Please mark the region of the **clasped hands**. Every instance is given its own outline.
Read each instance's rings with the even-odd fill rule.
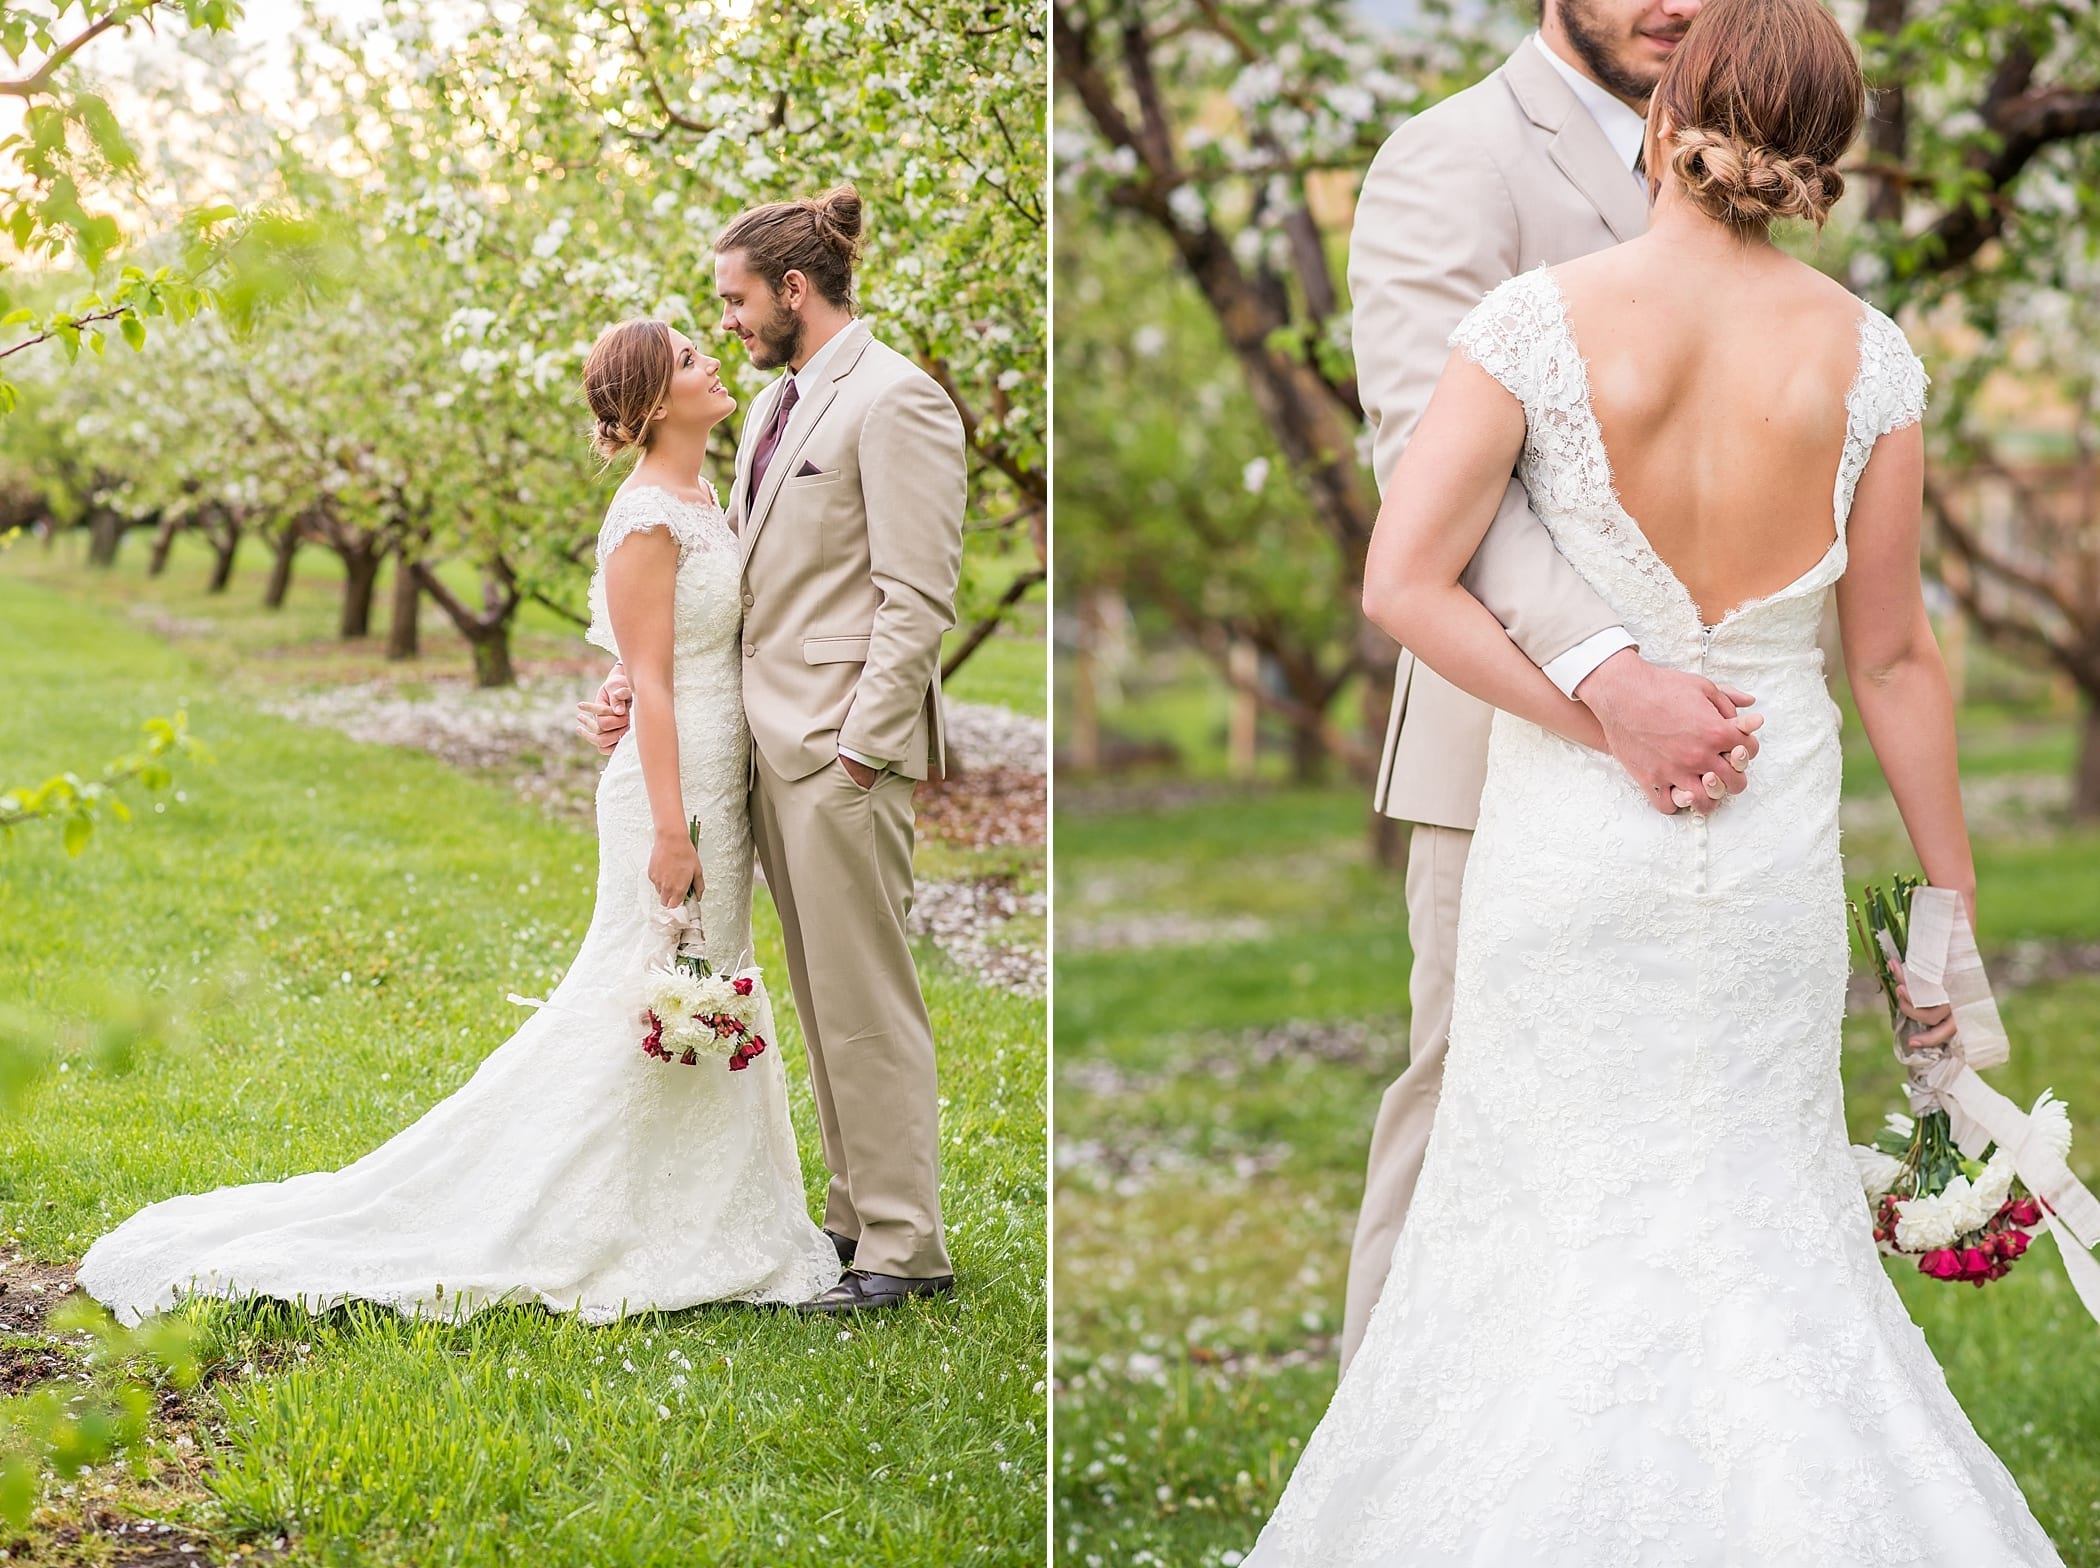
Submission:
[[[1642,790],[1650,805],[1666,816],[1687,808],[1704,817],[1746,787],[1748,766],[1759,750],[1756,732],[1763,724],[1763,716],[1745,711],[1756,701],[1751,694],[1692,673],[1647,664],[1632,647],[1609,656],[1577,686],[1577,696],[1601,725],[1607,749]]]

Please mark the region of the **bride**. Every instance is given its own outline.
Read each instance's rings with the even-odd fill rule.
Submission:
[[[641,973],[668,945],[653,911],[678,904],[697,883],[708,956],[718,970],[750,960],[753,849],[745,802],[749,739],[741,702],[739,548],[723,511],[700,477],[709,432],[735,407],[714,361],[662,322],[634,319],[606,331],[591,350],[584,377],[599,451],[608,458],[636,448],[641,459],[610,505],[599,537],[590,640],[623,657],[633,686],[633,723],[597,786],[599,871],[595,910],[579,954],[550,998],[459,1090],[382,1146],[345,1169],[167,1199],[140,1211],[89,1249],[78,1283],[129,1324],[192,1293],[283,1298],[318,1311],[352,1299],[386,1303],[409,1315],[453,1318],[502,1301],[537,1303],[593,1321],[720,1300],[803,1302],[829,1287],[841,1273],[834,1246],[809,1218],[778,1050],[733,1073],[720,1061],[665,1065],[643,1055],[638,1015]]]
[[[1652,227],[1642,239],[1495,288],[1458,327],[1452,359],[1388,489],[1366,570],[1366,611],[1439,672],[1497,707],[1485,794],[1462,896],[1448,1066],[1420,1183],[1365,1339],[1250,1558],[1255,1567],[1373,1565],[2056,1565],[2059,1560],[2010,1476],[1973,1430],[1883,1269],[1848,1148],[1838,1064],[1847,957],[1839,835],[1839,718],[1825,688],[1817,631],[1833,588],[1858,710],[1929,880],[1975,899],[1948,688],[1920,594],[1923,370],[1893,323],[1769,242],[1773,216],[1823,218],[1843,186],[1834,166],[1856,138],[1865,92],[1851,43],[1817,0],[1708,0],[1660,80],[1649,115],[1646,168],[1661,172]],[[1765,719],[1758,785],[1707,816],[1658,814],[1610,759],[1588,711],[1561,695],[1459,582],[1515,467],[1560,551],[1623,616],[1646,658],[1757,691]]]

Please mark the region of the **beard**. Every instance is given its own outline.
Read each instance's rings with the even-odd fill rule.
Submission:
[[[1597,81],[1620,98],[1644,103],[1652,94],[1661,74],[1659,68],[1651,72],[1640,70],[1618,57],[1604,21],[1595,14],[1588,0],[1561,0],[1559,11],[1561,23],[1570,44],[1582,64]]]
[[[789,364],[799,357],[804,337],[804,323],[798,313],[776,305],[764,320],[753,326],[753,341],[748,351],[753,368],[764,370],[778,368]]]

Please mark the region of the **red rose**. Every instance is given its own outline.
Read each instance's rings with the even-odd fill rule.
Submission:
[[[679,1059],[683,1065],[697,1065],[698,1059],[695,1048],[688,1046]]]
[[[733,980],[733,988],[739,996],[748,996],[752,994],[754,989],[754,983],[751,977],[740,977]]]
[[[2003,1212],[2012,1223],[2024,1229],[2030,1229],[2040,1224],[2042,1219],[2042,1208],[2031,1196],[2007,1205]]]
[[[1986,1273],[1990,1265],[1990,1259],[1981,1248],[1969,1247],[1961,1251],[1960,1258],[1963,1277],[1972,1277]]]
[[[748,1058],[738,1055],[731,1058],[728,1065],[730,1071],[743,1071],[748,1065]]]
[[[2023,1255],[2030,1243],[2030,1237],[2023,1231],[2016,1230],[2005,1233],[2003,1238],[2004,1246],[2004,1255],[2008,1258],[2017,1258]]]
[[[1961,1271],[1960,1259],[1952,1249],[1933,1249],[1921,1255],[1918,1266],[1921,1271],[1932,1277],[1945,1280],[1957,1277]]]

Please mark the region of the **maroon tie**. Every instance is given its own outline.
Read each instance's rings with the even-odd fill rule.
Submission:
[[[749,478],[745,514],[748,519],[762,486],[768,468],[797,399],[797,382],[791,377],[755,450]]]

